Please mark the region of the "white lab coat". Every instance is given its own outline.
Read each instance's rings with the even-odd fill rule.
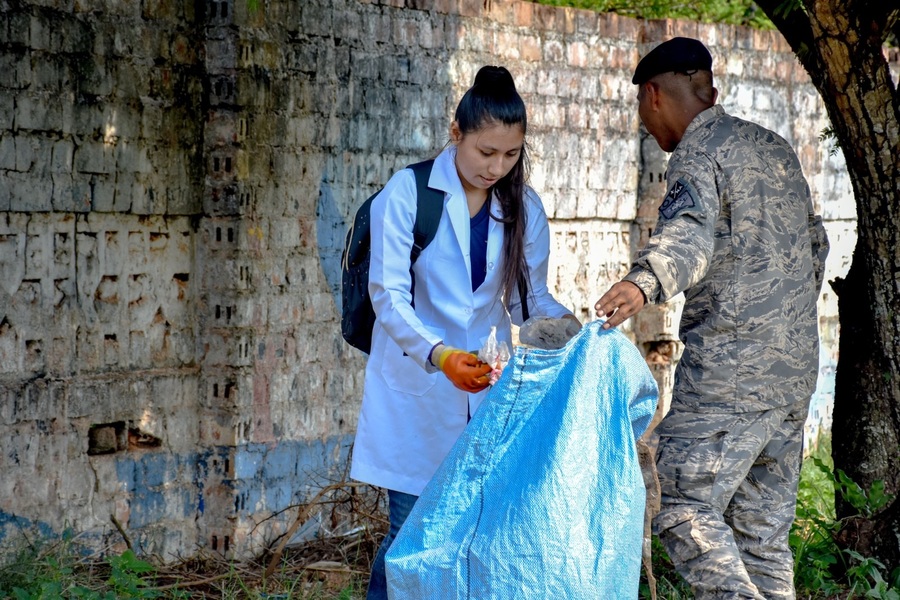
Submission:
[[[410,290],[409,260],[416,210],[416,187],[413,172],[407,168],[395,174],[371,205],[371,254],[369,289],[376,316],[371,351],[366,368],[364,394],[353,452],[351,477],[360,481],[418,496],[467,424],[468,415],[474,413],[486,393],[470,394],[458,389],[428,360],[430,352],[438,342],[466,350],[479,350],[495,325],[498,339],[511,344],[510,318],[501,301],[503,224],[490,219],[487,247],[487,270],[484,282],[473,293],[470,272],[470,220],[466,197],[455,167],[456,146],[450,146],[436,158],[428,186],[445,192],[444,210],[435,238],[422,253],[413,268],[415,285],[414,310]],[[528,187],[525,201],[527,217],[525,252],[530,273],[529,316],[560,317],[571,312],[551,296],[546,286],[550,228],[539,196]],[[517,324],[521,324],[520,303],[516,292],[511,309]],[[502,215],[498,199],[492,198],[491,213]]]

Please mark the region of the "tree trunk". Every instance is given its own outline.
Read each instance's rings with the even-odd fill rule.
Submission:
[[[838,142],[844,153],[856,200],[858,239],[848,276],[831,284],[837,294],[841,329],[835,393],[833,449],[834,464],[867,490],[876,480],[884,481],[887,494],[900,496],[900,102],[882,49],[885,37],[900,15],[895,3],[860,0],[808,0],[805,13],[800,7],[787,14],[777,10],[784,0],[757,0],[760,7],[770,16],[797,54],[823,99]],[[849,520],[837,540],[869,556],[881,559],[890,569],[900,565],[900,498],[872,518]],[[840,500],[837,504],[838,517],[850,517],[857,511]]]

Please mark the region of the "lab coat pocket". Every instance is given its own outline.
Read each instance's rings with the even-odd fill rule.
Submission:
[[[428,373],[410,357],[388,336],[385,345],[382,366],[382,374],[387,385],[392,390],[416,396],[423,396],[433,388],[437,381],[438,377],[443,376],[440,372]],[[444,332],[437,332],[441,336]]]

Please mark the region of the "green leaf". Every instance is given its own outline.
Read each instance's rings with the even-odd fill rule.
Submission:
[[[883,480],[875,480],[872,485],[869,492],[869,501],[871,509],[875,512],[880,510],[892,502],[894,498],[894,496],[885,492],[885,485]]]
[[[130,572],[139,574],[146,573],[155,572],[155,567],[149,563],[137,557],[131,549],[124,551],[119,557],[114,556],[109,559],[111,566]]]
[[[775,8],[774,14],[781,18],[786,19],[794,12],[798,10],[803,10],[803,6],[800,0],[785,0],[784,2]]]

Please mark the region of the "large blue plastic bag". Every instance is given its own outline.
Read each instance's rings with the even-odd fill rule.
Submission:
[[[658,388],[641,354],[627,338],[616,330],[602,330],[599,320],[588,325],[561,350],[517,349],[501,376],[417,502],[386,556],[389,597],[395,600],[454,599],[635,599],[638,595],[646,494],[635,444],[655,413]]]

